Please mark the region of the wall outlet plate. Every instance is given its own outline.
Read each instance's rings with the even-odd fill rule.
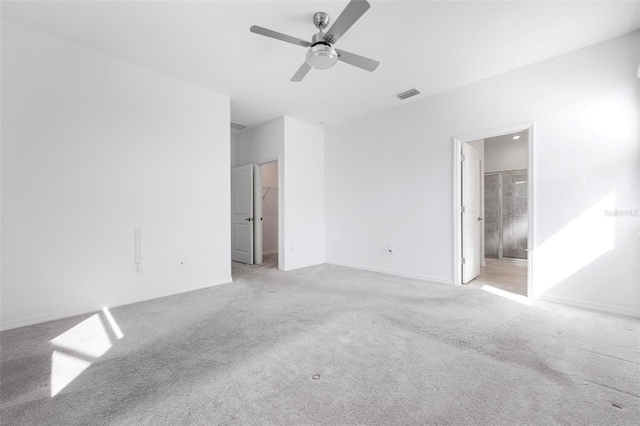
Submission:
[[[134,274],[141,274],[142,272],[142,265],[140,264],[134,264]]]

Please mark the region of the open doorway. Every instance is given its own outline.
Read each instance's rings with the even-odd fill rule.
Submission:
[[[456,284],[464,284],[507,297],[527,299],[532,293],[531,271],[532,223],[533,201],[531,184],[532,168],[531,154],[532,150],[532,124],[487,133],[474,138],[454,139],[455,150],[459,159],[454,173],[456,209],[455,243],[456,257],[454,276]]]
[[[256,217],[260,219],[256,223],[256,263],[268,267],[278,268],[279,224],[279,196],[278,173],[278,160],[258,165],[258,171],[260,175],[260,184],[256,187],[257,193],[261,198],[256,200]]]
[[[239,264],[244,264],[248,266],[259,265],[264,268],[273,268],[283,270],[284,260],[280,249],[282,242],[283,229],[282,220],[283,202],[280,192],[282,185],[280,161],[276,159],[260,164],[249,164],[232,168],[231,179],[231,194],[232,218],[231,241],[232,259],[234,268],[240,268]]]

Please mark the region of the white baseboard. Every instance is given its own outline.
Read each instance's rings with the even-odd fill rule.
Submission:
[[[263,251],[263,255],[277,254],[278,252],[277,248],[276,250],[273,250]]]
[[[427,281],[440,284],[453,285],[453,280],[444,278],[431,276],[427,275],[419,274],[387,269],[354,264],[351,263],[333,260],[328,260],[326,263],[335,265],[381,273],[391,275]]]
[[[311,263],[307,263],[300,265],[295,266],[293,267],[283,268],[282,271],[287,272],[314,266],[321,265],[327,263],[323,260],[319,260],[321,261]]]
[[[535,300],[555,303],[598,311],[639,318],[640,316],[640,312],[632,309],[612,305],[569,298],[558,296],[548,295],[541,295],[535,298]]]
[[[44,313],[28,317],[15,319],[3,322],[0,326],[1,331],[37,324],[78,315],[86,314],[102,310],[105,306],[111,308],[155,299],[212,287],[232,282],[232,277],[222,279],[209,281],[192,285],[185,286],[138,295],[131,297],[108,301],[98,304],[90,304],[77,306],[73,308],[63,310]]]

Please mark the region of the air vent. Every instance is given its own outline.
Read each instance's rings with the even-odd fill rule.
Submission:
[[[398,99],[403,100],[417,95],[421,93],[420,92],[417,88],[413,88],[406,91],[399,93],[395,95]]]
[[[237,123],[231,122],[230,126],[232,129],[240,131],[246,128],[247,126]]]

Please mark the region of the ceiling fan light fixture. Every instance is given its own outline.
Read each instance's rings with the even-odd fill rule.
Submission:
[[[307,49],[305,60],[291,78],[290,82],[299,82],[313,69],[324,70],[332,67],[339,61],[370,72],[374,71],[378,66],[380,62],[339,49],[334,49],[333,45],[356,23],[370,7],[368,0],[350,0],[335,22],[329,28],[330,18],[326,12],[316,12],[313,16],[313,23],[319,31],[308,41],[254,25],[250,27],[250,32],[303,47]]]
[[[329,45],[320,43],[310,47],[306,54],[306,63],[313,68],[321,70],[328,69],[335,65],[338,59],[338,53]]]

